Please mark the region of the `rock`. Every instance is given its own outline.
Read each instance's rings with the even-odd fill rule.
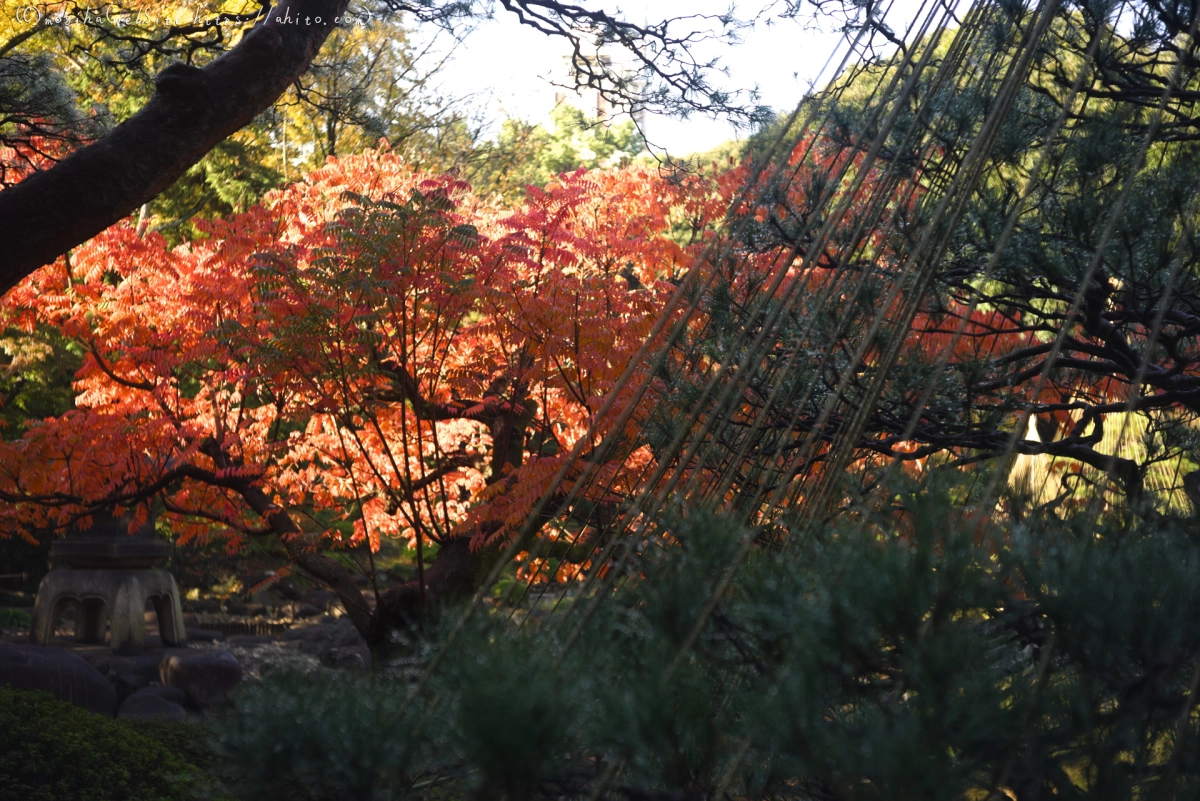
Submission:
[[[187,637],[190,642],[217,642],[225,639],[225,635],[220,631],[189,627],[187,630]]]
[[[163,685],[183,689],[189,703],[200,708],[212,707],[221,704],[232,689],[242,680],[243,670],[237,659],[229,651],[215,650],[174,654],[167,657],[160,663],[160,680]]]
[[[90,664],[101,673],[108,674],[119,672],[134,672],[143,673],[148,680],[157,678],[157,667],[163,656],[163,652],[144,652],[132,655],[116,655],[106,651],[91,655],[87,658]]]
[[[140,673],[132,672],[111,672],[106,676],[117,692],[118,699],[123,699],[150,685],[150,679]]]
[[[323,631],[324,626],[310,625],[312,626],[299,626],[288,629],[279,634],[279,639],[285,643],[295,642],[305,646],[320,640],[328,640],[333,634]],[[309,650],[306,646],[304,650]]]
[[[310,620],[303,624],[297,624],[280,633],[280,639],[287,640],[307,640],[315,638],[330,637],[341,630],[339,619],[327,616],[314,620]]]
[[[122,675],[135,675],[142,678],[140,687],[158,681],[160,674],[159,666],[163,659],[170,655],[192,653],[189,649],[180,648],[149,651],[127,656],[122,655],[102,654],[92,659],[92,664],[98,671],[109,676]]]
[[[186,695],[182,689],[171,687],[166,687],[158,685],[151,685],[139,691],[142,694],[151,694],[156,695],[172,703],[183,705],[186,701]]]
[[[157,693],[150,692],[151,687],[134,693],[122,703],[118,712],[118,717],[123,718],[173,720],[182,720],[187,716],[182,704],[174,702]]]
[[[266,644],[273,644],[279,641],[274,636],[242,635],[230,636],[225,642],[227,645],[233,647],[253,647]]]
[[[117,691],[104,676],[80,657],[64,649],[50,646],[22,645],[0,642],[0,684],[8,684],[19,690],[40,690],[49,692],[57,698],[105,715],[112,715],[116,712]]]
[[[322,610],[313,605],[306,603],[299,603],[293,611],[294,618],[303,619],[309,618],[323,614]]]
[[[188,653],[187,649],[163,649],[128,656],[101,654],[91,660],[93,667],[106,677],[116,690],[118,701],[160,680],[160,662],[167,656],[174,653]]]
[[[370,668],[371,662],[371,654],[368,646],[363,644],[344,647],[334,647],[324,652],[320,657],[321,663],[328,667],[342,669],[353,669],[366,670]]]
[[[346,618],[336,618],[326,622],[292,628],[280,634],[280,639],[287,641],[299,640],[301,651],[323,657],[325,653],[334,648],[346,648],[366,645],[365,641]]]

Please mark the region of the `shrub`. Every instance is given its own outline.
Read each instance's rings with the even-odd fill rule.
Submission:
[[[165,801],[192,798],[203,792],[213,757],[207,746],[208,730],[196,724],[119,720],[98,715],[44,693],[18,691],[0,684],[0,801]]]
[[[7,628],[29,628],[32,623],[32,614],[26,610],[17,608],[0,608],[0,629]]]
[[[504,613],[464,629],[423,692],[404,710],[409,684],[381,675],[270,683],[241,697],[222,738],[250,799],[286,785],[289,799],[398,799],[430,789],[471,798],[602,797],[894,798],[951,799],[994,797],[999,790],[1021,799],[1060,797],[1087,799],[1198,797],[1200,724],[1194,701],[1200,668],[1200,543],[1188,521],[1160,518],[1135,524],[1054,519],[995,527],[924,486],[896,496],[904,512],[837,522],[788,549],[755,549],[698,630],[696,624],[731,561],[741,530],[728,520],[702,516],[670,526],[670,541],[644,550],[635,573],[593,614],[568,614],[556,627],[513,626]]]
[[[373,801],[398,797],[411,783],[412,764],[421,743],[400,719],[405,697],[405,687],[370,674],[322,673],[307,675],[285,673],[271,675],[261,685],[242,687],[236,695],[236,712],[221,726],[217,750],[222,762],[233,773],[239,797],[283,801]]]

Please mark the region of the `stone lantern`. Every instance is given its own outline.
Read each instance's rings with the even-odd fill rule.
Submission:
[[[145,607],[148,601],[153,604],[163,645],[184,646],[186,642],[180,595],[174,577],[160,566],[171,556],[173,545],[154,536],[153,522],[149,522],[133,535],[128,534],[129,519],[96,513],[91,529],[52,542],[50,553],[51,560],[63,566],[50,571],[39,584],[31,628],[31,641],[45,646],[52,642],[57,621],[70,603],[77,604],[76,640],[87,643],[103,643],[107,624],[112,650],[119,653],[135,652],[143,648],[145,639]]]

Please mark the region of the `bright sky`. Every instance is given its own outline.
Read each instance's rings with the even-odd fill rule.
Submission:
[[[513,116],[535,122],[543,120],[553,106],[554,88],[547,77],[563,74],[566,46],[519,24],[512,15],[497,9],[496,19],[481,22],[462,44],[439,78],[442,89],[452,96],[475,95],[489,117]],[[761,24],[743,34],[741,43],[732,47],[720,41],[708,43],[698,52],[703,57],[720,57],[720,64],[728,69],[728,77],[716,76],[727,89],[758,89],[761,103],[785,113],[791,110],[818,76],[842,38],[825,19],[820,24],[810,20]],[[706,150],[728,139],[743,136],[728,121],[696,115],[684,120],[655,115],[647,120],[646,133],[652,143],[676,155]],[[638,22],[655,22],[670,16],[722,13],[729,8],[729,0],[616,0],[625,18]],[[888,19],[893,28],[902,32],[916,13],[917,0],[897,0]],[[764,4],[766,0],[741,0],[751,14]],[[826,79],[844,52],[844,43],[825,75]],[[613,1],[586,5],[614,9]]]

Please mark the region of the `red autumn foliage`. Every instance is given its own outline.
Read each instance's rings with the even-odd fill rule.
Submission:
[[[245,214],[211,224],[207,238],[171,250],[157,234],[140,238],[130,225],[115,226],[73,253],[71,261],[42,269],[6,298],[11,324],[49,323],[85,343],[90,353],[77,378],[77,409],[31,426],[20,440],[2,446],[0,488],[9,499],[30,502],[6,506],[3,515],[25,527],[62,527],[100,507],[158,496],[180,541],[226,535],[231,545],[266,528],[239,488],[251,482],[313,531],[350,544],[382,536],[448,538],[467,534],[476,548],[501,537],[523,520],[654,323],[673,285],[662,280],[682,273],[701,241],[684,248],[667,235],[676,214],[702,230],[723,212],[724,195],[700,179],[673,183],[643,169],[565,176],[514,211],[477,197],[458,181],[414,174],[392,155],[370,154],[338,160]],[[642,450],[622,468],[633,471],[650,457]],[[630,482],[617,480],[611,491],[631,492]]]
[[[608,455],[582,496],[592,505],[617,504],[640,491],[657,458],[640,431],[650,411],[629,415],[623,431],[611,432],[617,413],[598,419],[602,404],[623,410],[650,376],[637,364],[632,381],[617,383],[668,307],[683,276],[698,269],[727,271],[728,293],[746,303],[763,295],[840,293],[840,237],[832,236],[810,271],[800,273],[801,253],[784,248],[744,249],[711,268],[705,249],[746,179],[745,167],[710,176],[670,176],[639,167],[565,175],[515,208],[478,196],[454,178],[416,174],[390,153],[369,153],[332,162],[246,213],[208,224],[207,237],[170,250],[162,237],[119,224],[33,276],[7,295],[4,313],[10,326],[49,325],[85,344],[89,354],[76,379],[76,408],[61,417],[32,423],[18,440],[0,445],[0,493],[5,530],[63,529],[96,511],[157,498],[179,542],[223,536],[234,550],[250,535],[282,536],[302,568],[317,572],[332,568],[303,556],[322,545],[377,547],[381,536],[482,550],[510,541],[578,445],[587,459],[602,437],[613,432],[623,445]],[[801,174],[776,201],[742,201],[732,214],[785,229],[791,218],[817,212],[819,178],[837,170],[847,155],[801,144],[788,169]],[[953,358],[991,357],[1030,344],[1009,319],[991,311],[973,313]],[[955,320],[921,316],[908,347],[931,362],[948,346]],[[891,254],[882,230],[849,246],[887,270]],[[699,351],[671,364],[704,375],[716,361]],[[869,434],[897,454],[916,450],[886,431]],[[750,393],[729,414],[751,422],[758,412]],[[700,337],[711,321],[700,315],[689,322],[689,334]],[[543,525],[535,534],[553,544],[563,528]],[[654,409],[662,382],[653,383],[645,409]],[[779,341],[776,350],[808,344]],[[565,492],[581,468],[568,471]]]

